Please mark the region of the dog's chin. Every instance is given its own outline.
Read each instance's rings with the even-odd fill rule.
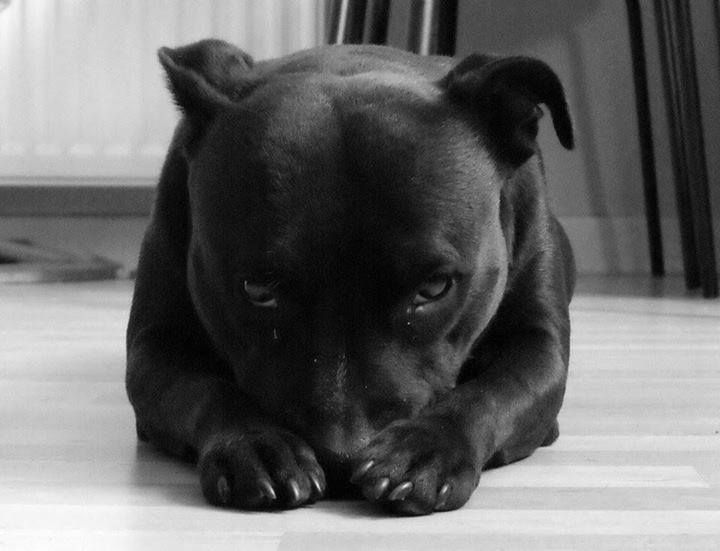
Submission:
[[[316,449],[316,455],[320,464],[324,470],[327,482],[327,490],[326,497],[332,499],[357,499],[362,497],[360,490],[356,485],[350,483],[350,479],[352,472],[352,458],[346,454],[339,454],[326,450]]]
[[[322,463],[326,475],[327,485],[326,498],[346,500],[362,499],[362,494],[358,486],[350,483],[351,470],[347,467],[338,468],[326,466]]]

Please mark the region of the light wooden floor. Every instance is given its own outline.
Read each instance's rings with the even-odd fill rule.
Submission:
[[[132,413],[124,395],[124,331],[130,295],[128,282],[0,287],[0,549],[330,549],[454,550],[463,549],[720,549],[720,302],[685,297],[674,282],[664,290],[631,280],[581,281],[580,293],[573,303],[573,346],[571,372],[558,443],[519,463],[484,474],[478,490],[464,510],[420,518],[383,518],[364,502],[323,502],[309,508],[283,513],[239,513],[210,508],[203,503],[194,471],[136,443]]]

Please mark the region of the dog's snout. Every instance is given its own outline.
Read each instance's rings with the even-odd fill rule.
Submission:
[[[323,420],[312,424],[308,436],[309,442],[313,447],[320,460],[334,464],[345,464],[352,461],[358,454],[370,441],[371,435],[366,424],[361,422],[362,417],[351,415],[346,415],[332,419],[323,415]],[[318,420],[318,413],[313,416]],[[348,422],[342,422],[343,417]]]

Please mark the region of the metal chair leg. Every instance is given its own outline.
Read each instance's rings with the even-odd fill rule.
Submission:
[[[408,50],[423,55],[454,55],[455,45],[455,31],[457,15],[457,0],[414,0],[411,9]]]
[[[438,55],[454,56],[456,49],[456,37],[458,4],[458,0],[444,0],[441,4],[438,13],[438,26],[436,46],[434,53]]]
[[[365,20],[365,13],[367,4],[367,0],[333,0],[330,7],[330,23],[328,37],[328,43],[333,44],[355,44],[362,43]]]
[[[650,109],[646,68],[646,61],[641,14],[639,0],[626,0],[628,18],[635,93],[642,167],[645,210],[648,233],[651,273],[655,276],[661,276],[665,274],[662,237],[658,201],[657,181]]]
[[[413,0],[411,7],[407,50],[423,55],[429,55],[431,52],[432,38],[432,29],[434,14],[438,0]]]
[[[693,230],[692,214],[689,203],[686,160],[682,143],[681,111],[679,87],[676,64],[676,60],[672,53],[675,49],[669,8],[664,0],[656,0],[655,6],[658,40],[668,123],[679,225],[686,287],[690,290],[699,286],[699,270],[697,262],[697,252]]]
[[[693,213],[693,227],[696,239],[699,268],[703,297],[717,297],[719,293],[710,197],[698,81],[697,76],[695,50],[689,0],[676,0],[677,19],[682,47],[679,52],[682,57],[679,65],[682,71],[682,81],[686,86],[684,115],[687,138],[684,142],[691,169],[689,183],[689,193],[691,209]]]
[[[389,17],[390,4],[390,0],[369,0],[366,10],[365,17],[365,26],[362,38],[362,42],[366,44],[385,44],[387,41],[387,33]]]
[[[718,297],[718,286],[707,174],[694,52],[692,28],[687,0],[655,0],[655,9],[670,133],[683,254],[686,285],[690,290],[701,286],[705,297]]]

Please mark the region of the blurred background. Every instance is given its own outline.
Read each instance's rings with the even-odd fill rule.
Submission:
[[[132,274],[152,203],[156,179],[177,118],[154,52],[162,45],[173,46],[212,36],[233,42],[261,60],[323,43],[326,39],[327,5],[319,0],[2,0],[0,16],[0,239],[26,239],[43,246],[105,257],[121,265],[120,275]],[[624,0],[459,0],[456,56],[477,52],[532,55],[547,61],[564,81],[576,127],[576,151],[563,151],[546,119],[541,135],[553,205],[573,242],[582,274],[646,274],[650,271],[627,15]],[[720,118],[719,41],[714,0],[692,0],[692,17],[716,235],[720,224]],[[668,133],[652,4],[641,0],[647,57],[666,267],[669,273],[683,272]],[[394,1],[389,24],[389,44],[406,47],[410,0]]]

